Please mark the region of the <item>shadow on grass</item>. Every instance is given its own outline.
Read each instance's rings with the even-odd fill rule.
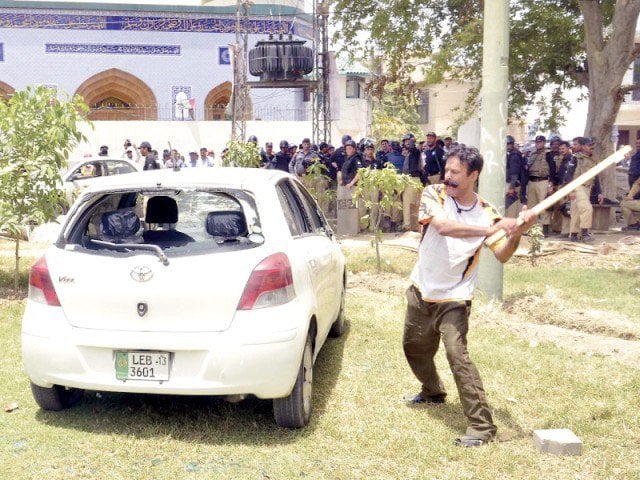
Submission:
[[[425,404],[414,406],[409,406],[408,408],[424,410],[427,415],[431,418],[436,419],[452,431],[455,437],[464,436],[469,423],[464,415],[461,403],[459,401],[454,403],[447,403],[440,405],[435,405]],[[499,442],[511,441],[528,435],[517,422],[508,410],[500,408],[498,409],[492,409],[492,413],[494,421],[499,426],[497,437]]]
[[[350,322],[346,321],[344,335],[336,339],[329,338],[318,355],[314,369],[313,411],[310,426],[299,430],[291,430],[279,427],[273,422],[272,401],[252,397],[237,403],[229,403],[217,397],[205,396],[182,396],[118,393],[87,391],[79,406],[59,412],[37,411],[36,420],[43,424],[100,434],[119,434],[141,438],[166,437],[184,441],[215,445],[237,444],[248,445],[276,445],[294,442],[298,438],[312,435],[334,389],[341,370],[344,346],[350,331]]]

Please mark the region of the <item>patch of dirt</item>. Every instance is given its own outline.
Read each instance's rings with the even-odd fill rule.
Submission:
[[[538,344],[548,342],[570,351],[586,355],[599,355],[633,368],[640,368],[640,341],[629,339],[615,338],[611,336],[549,324],[532,323],[522,320],[520,316],[503,309],[498,302],[491,302],[487,304],[473,306],[472,321],[476,323],[496,325],[497,324],[507,327],[509,331],[528,341],[533,348]],[[624,322],[624,317],[620,315],[620,320]],[[610,316],[612,311],[605,314]],[[571,312],[568,308],[565,313]],[[579,326],[584,328],[584,323]]]
[[[616,312],[576,308],[567,304],[564,300],[560,299],[552,288],[548,287],[545,296],[530,295],[511,301],[505,302],[503,306],[505,312],[514,316],[525,318],[531,323],[554,325],[586,333],[597,334],[629,340],[640,340],[640,325],[629,320],[627,316]]]
[[[410,285],[409,279],[393,273],[370,274],[366,272],[353,273],[349,272],[347,276],[347,288],[350,293],[367,292],[385,293],[395,295],[404,295],[405,291]]]
[[[529,341],[532,346],[546,342],[553,343],[564,349],[586,355],[599,355],[633,368],[640,368],[640,325],[631,321],[625,315],[614,312],[580,308],[562,300],[554,290],[549,288],[545,296],[529,296],[503,304],[492,302],[483,305],[476,303],[472,310],[472,323],[505,326],[513,333]],[[410,283],[408,279],[396,274],[388,273],[377,275],[362,272],[348,274],[348,291],[355,294],[376,292],[397,295],[403,295]],[[614,268],[625,266],[622,260],[599,254],[596,263],[591,255],[578,255],[574,252],[568,252],[566,260],[575,265],[577,260],[583,261],[585,256],[591,260],[584,265],[594,268]],[[550,256],[557,260],[562,260],[566,253],[562,252]]]

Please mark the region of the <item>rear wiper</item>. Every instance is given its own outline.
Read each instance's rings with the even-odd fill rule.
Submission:
[[[114,249],[123,248],[135,249],[140,250],[146,250],[155,252],[158,256],[163,265],[168,266],[169,264],[169,260],[160,247],[156,245],[150,244],[122,243],[116,243],[108,242],[94,239],[90,239],[91,243],[92,243]]]

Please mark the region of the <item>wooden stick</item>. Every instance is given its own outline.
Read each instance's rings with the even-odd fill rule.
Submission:
[[[615,164],[623,159],[626,153],[632,150],[631,146],[625,146],[602,161],[557,191],[540,202],[529,210],[538,215],[561,200],[580,186],[590,180],[610,166]],[[500,230],[487,238],[484,242],[488,247],[508,234],[504,230]],[[517,223],[518,227],[524,223],[519,217]]]

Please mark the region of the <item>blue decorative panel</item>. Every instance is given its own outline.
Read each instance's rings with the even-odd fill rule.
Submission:
[[[84,43],[45,43],[45,53],[101,54],[146,55],[159,55],[178,56],[182,53],[179,45],[155,45],[133,44],[106,44]]]
[[[228,47],[219,47],[219,64],[222,65],[230,65],[231,63],[230,51]]]
[[[4,62],[4,43],[0,43],[0,62]]]
[[[24,28],[78,30],[114,30],[137,31],[180,32],[211,33],[236,33],[236,20],[232,18],[189,18],[167,17],[115,16],[91,15],[47,14],[16,13],[5,13],[0,15],[0,28]],[[241,31],[247,31],[251,34],[295,34],[299,27],[294,28],[293,22],[267,19],[254,19],[247,22],[241,22]]]
[[[91,30],[104,30],[107,28],[106,21],[108,17],[97,15],[79,15],[57,14],[42,14],[20,13],[7,13],[5,14],[0,14],[0,28],[36,28],[40,29]]]

